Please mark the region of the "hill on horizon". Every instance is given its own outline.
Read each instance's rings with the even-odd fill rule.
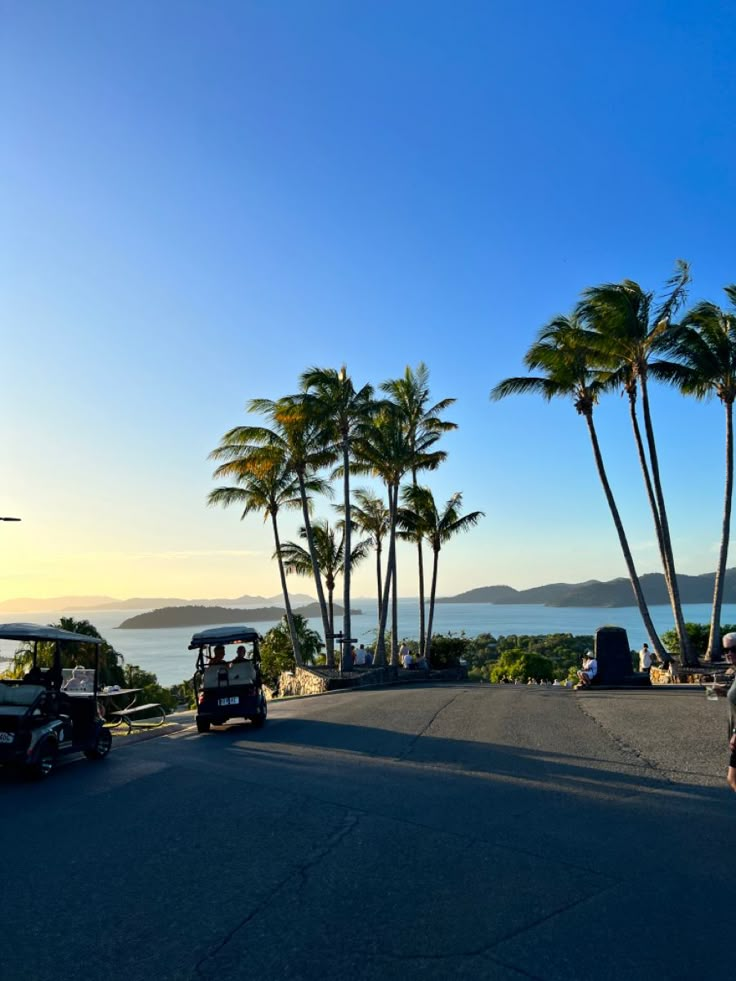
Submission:
[[[556,583],[521,590],[505,585],[480,587],[449,597],[438,598],[436,603],[485,603],[497,605],[543,605],[553,607],[606,607],[611,608],[636,606],[631,583],[626,577],[606,581],[590,580],[576,584]],[[712,603],[715,573],[706,573],[696,576],[678,575],[681,603],[686,604]],[[640,575],[640,583],[647,603],[651,605],[669,605],[669,599],[663,575],[658,573]],[[736,603],[736,568],[726,570],[723,603]]]
[[[252,596],[246,594],[237,598],[188,599],[165,597],[135,597],[122,600],[107,596],[96,596],[76,595],[39,598],[23,597],[0,601],[0,611],[7,611],[23,613],[46,612],[93,612],[97,610],[155,609],[163,607],[197,606],[240,607],[259,607],[283,603],[283,597],[280,593],[272,597]],[[315,598],[305,594],[296,593],[289,595],[294,606],[309,604],[315,602]]]

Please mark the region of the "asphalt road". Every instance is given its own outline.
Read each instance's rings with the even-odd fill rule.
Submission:
[[[725,785],[725,708],[692,691],[584,693],[542,688],[428,685],[274,703],[265,730],[235,724],[201,737],[189,729],[142,742],[116,746],[105,762],[67,762],[42,784],[0,774],[2,869],[2,981],[51,981],[87,977],[117,979],[378,979],[680,979],[723,977],[733,969],[727,951],[733,884],[731,856],[736,829],[736,798]]]

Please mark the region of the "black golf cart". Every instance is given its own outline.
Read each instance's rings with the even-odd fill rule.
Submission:
[[[188,649],[198,651],[194,679],[194,685],[197,701],[196,725],[199,733],[209,732],[211,725],[222,725],[232,718],[244,718],[260,728],[266,722],[267,704],[263,687],[260,667],[259,636],[253,627],[234,625],[206,629],[194,634]],[[229,645],[231,649],[226,659],[225,649]]]
[[[97,760],[106,756],[111,746],[111,733],[105,727],[98,709],[98,687],[99,649],[103,639],[48,626],[25,623],[0,624],[0,639],[22,642],[28,654],[28,670],[22,679],[0,677],[0,763],[25,769],[35,776],[45,777],[52,771],[60,754],[83,752],[88,759]],[[62,665],[62,654],[70,651],[71,644],[76,660],[83,660],[84,650],[93,649],[87,658],[93,662],[93,667],[76,671],[82,680],[70,692],[64,691],[65,671]]]

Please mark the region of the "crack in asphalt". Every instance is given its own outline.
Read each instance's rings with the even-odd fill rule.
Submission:
[[[425,734],[440,715],[444,711],[451,706],[461,693],[457,692],[451,699],[440,706],[427,722],[423,728],[415,734],[405,751],[397,756],[393,757],[393,761],[402,762],[410,755],[419,739]]]
[[[657,763],[647,757],[635,747],[631,746],[623,739],[605,725],[589,711],[584,707],[583,699],[577,698],[577,705],[582,714],[591,721],[624,753],[636,756],[647,768],[655,773],[664,782],[673,786],[677,786],[677,781],[673,780]],[[632,794],[624,795],[624,799],[636,795]]]
[[[505,968],[533,981],[544,981],[543,977],[531,973],[506,960],[495,951],[497,947],[524,934],[585,903],[594,900],[615,887],[618,883],[612,882],[588,894],[573,900],[563,906],[544,915],[529,923],[509,931],[489,944],[472,949],[461,950],[444,954],[393,954],[364,952],[365,957],[376,962],[399,963],[431,962],[436,963],[461,959],[472,960],[482,958],[487,961],[492,961]]]
[[[280,881],[276,883],[260,903],[229,930],[215,946],[211,947],[208,953],[194,965],[194,976],[204,978],[208,976],[204,969],[208,962],[213,961],[245,926],[268,907],[276,897],[295,877],[304,885],[308,871],[322,861],[341,844],[346,837],[351,834],[359,822],[359,817],[352,813],[346,813],[343,818],[342,826],[329,836],[322,847],[307,861],[296,866]]]

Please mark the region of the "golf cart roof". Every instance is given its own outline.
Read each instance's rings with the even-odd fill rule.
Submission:
[[[211,628],[195,633],[189,645],[190,650],[214,644],[243,643],[259,640],[259,635],[252,627],[241,625],[230,625]]]
[[[29,623],[6,623],[0,625],[0,639],[23,641],[67,641],[93,644],[99,646],[105,642],[102,638],[45,625]]]

